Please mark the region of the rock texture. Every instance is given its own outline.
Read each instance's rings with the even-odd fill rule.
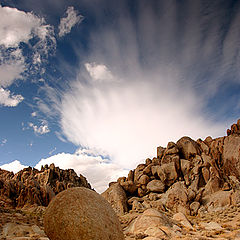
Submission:
[[[166,148],[160,146],[157,149],[157,157],[152,159],[146,159],[146,162],[138,165],[135,169],[130,171],[127,177],[119,178],[117,182],[125,192],[127,197],[128,208],[124,215],[120,216],[125,231],[126,239],[180,239],[183,234],[183,228],[188,231],[197,231],[202,228],[208,231],[217,231],[224,232],[228,238],[231,234],[226,234],[223,223],[221,225],[221,219],[215,219],[212,221],[194,225],[188,219],[196,219],[209,214],[226,211],[230,207],[238,206],[240,203],[240,122],[238,119],[237,124],[233,124],[227,131],[227,136],[221,137],[214,139],[208,137],[204,140],[199,139],[196,141],[188,137],[183,137],[175,143],[170,141]],[[169,217],[169,221],[173,221],[171,228],[163,224],[155,224],[159,219],[157,215],[162,213]],[[212,239],[197,233],[195,238],[186,238],[189,239]],[[151,220],[145,216],[149,209],[160,212],[148,216]],[[240,231],[238,237],[233,239],[240,239]],[[147,222],[151,223],[147,228]],[[116,206],[112,207],[117,211]]]
[[[28,206],[34,205],[43,206],[47,206],[53,197],[62,191],[68,188],[75,187],[82,187],[91,188],[90,184],[87,182],[86,178],[81,175],[79,177],[72,169],[64,170],[54,166],[54,164],[49,165],[51,166],[45,165],[40,171],[36,169],[29,167],[22,170],[14,175],[13,173],[0,169],[0,206],[4,207],[21,208],[27,205]]]
[[[123,240],[124,238],[122,230],[118,219],[114,211],[106,200],[94,191],[86,188],[71,188],[60,193],[52,200],[46,210],[44,218],[44,228],[47,235],[51,240],[91,240],[100,240],[104,239],[109,240]]]

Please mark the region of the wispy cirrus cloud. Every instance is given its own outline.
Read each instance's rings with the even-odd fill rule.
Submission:
[[[75,7],[70,6],[66,11],[66,17],[61,18],[59,26],[58,25],[59,31],[59,37],[62,37],[69,33],[70,33],[71,29],[77,24],[81,22],[84,18],[83,16],[78,14],[78,11],[73,8]]]

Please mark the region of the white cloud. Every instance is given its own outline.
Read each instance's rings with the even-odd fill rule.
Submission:
[[[2,7],[0,4],[0,13],[1,17],[0,22],[0,44],[1,44],[7,47],[17,47],[20,42],[26,42],[33,37],[34,32],[41,27],[42,23],[43,23],[43,19],[40,19],[31,13],[26,13],[15,8],[6,7]]]
[[[109,81],[113,80],[113,77],[111,73],[106,66],[102,64],[90,63],[86,63],[85,66],[86,69],[89,73],[93,80]]]
[[[37,116],[37,112],[32,112],[31,115],[32,117],[36,117]]]
[[[77,174],[81,174],[86,177],[88,181],[94,189],[100,193],[107,189],[108,183],[112,181],[116,181],[118,177],[122,176],[127,174],[127,171],[122,169],[116,164],[111,163],[106,159],[105,159],[100,156],[91,156],[87,154],[83,153],[79,154],[79,153],[72,154],[66,153],[60,153],[46,159],[42,159],[36,166],[36,168],[40,169],[42,165],[49,164],[53,163],[63,169],[67,169],[71,168],[75,170]]]
[[[20,49],[17,48],[7,51],[7,49],[3,47],[0,52],[0,73],[1,77],[0,82],[0,87],[7,87],[11,85],[16,79],[22,79],[21,73],[24,72],[24,71],[26,67],[24,62],[24,58]]]
[[[24,80],[23,74],[31,74],[39,70],[41,63],[47,59],[48,55],[54,53],[56,46],[56,40],[54,34],[54,28],[46,23],[44,19],[37,16],[30,12],[21,11],[15,8],[3,7],[0,4],[0,76],[1,74],[0,85],[1,89],[0,104],[4,106],[17,106],[19,102],[23,100],[23,97],[19,95],[14,95],[6,88],[12,85],[17,80]],[[34,38],[36,39],[34,46],[27,46],[31,47],[32,55],[27,56],[23,54],[24,45],[19,45],[22,43],[28,44],[29,40]],[[28,66],[30,61],[31,67]]]
[[[3,139],[0,144],[2,146],[3,146],[7,143],[7,139]]]
[[[48,126],[48,123],[46,121],[42,121],[41,125],[39,126],[35,125],[31,122],[27,125],[29,125],[29,127],[33,128],[35,134],[39,134],[42,135],[50,132],[50,130]]]
[[[63,135],[59,132],[55,131],[55,134],[59,140],[66,143],[67,141]]]
[[[53,155],[51,154],[56,151],[57,148],[55,146],[49,153],[49,155]]]
[[[160,145],[166,146],[168,141],[177,141],[181,136],[188,135],[195,139],[200,137],[204,138],[209,135],[215,137],[223,135],[227,124],[225,119],[217,118],[218,104],[209,106],[208,102],[212,101],[219,86],[225,81],[232,81],[228,76],[234,64],[234,68],[239,69],[239,44],[232,44],[239,42],[238,13],[234,19],[234,23],[229,22],[230,31],[225,32],[225,19],[214,11],[208,6],[199,2],[193,4],[181,10],[187,21],[193,23],[188,25],[178,20],[179,9],[174,1],[159,1],[159,8],[139,3],[139,11],[134,19],[126,9],[122,8],[123,14],[114,19],[114,24],[108,21],[101,25],[105,11],[99,10],[96,18],[100,27],[91,32],[88,44],[89,49],[85,67],[80,69],[78,77],[71,84],[70,88],[66,90],[58,104],[54,101],[54,109],[60,114],[59,118],[63,133],[74,144],[90,149],[98,149],[110,156],[113,164],[128,168],[135,168],[137,163],[148,157],[156,156],[156,147]],[[40,108],[47,113],[52,113],[51,105],[41,104]],[[79,49],[79,55],[82,63],[84,58],[83,51]],[[89,154],[80,150],[80,154]],[[53,96],[51,91],[48,96]],[[102,7],[97,4],[96,8]],[[209,10],[209,14],[204,13]]]
[[[73,8],[75,7],[69,6],[66,12],[67,16],[62,18],[61,18],[59,26],[59,36],[62,37],[69,33],[70,33],[71,30],[73,26],[74,26],[78,23],[79,23],[83,20],[83,16],[82,15],[78,15],[78,12]]]
[[[28,167],[26,166],[21,164],[20,161],[16,160],[12,162],[7,164],[1,165],[0,168],[6,170],[11,171],[15,173],[16,173],[23,169],[24,168]]]
[[[10,85],[14,82],[15,79],[20,79],[21,77],[22,79],[21,74],[24,70],[24,64],[19,63],[13,64],[15,63],[12,63],[8,64],[4,64],[0,65],[0,76],[1,74],[0,86],[5,87],[9,86]]]
[[[81,83],[77,80],[72,86],[72,90],[66,93],[62,100],[62,109],[61,124],[63,132],[70,141],[77,145],[92,149],[100,149],[109,155],[113,161],[123,167],[132,168],[136,167],[136,164],[148,157],[152,157],[156,155],[156,149],[158,145],[166,146],[168,141],[176,141],[185,134],[195,138],[208,136],[208,134],[217,135],[222,126],[215,125],[201,116],[201,99],[193,95],[190,89],[181,90],[176,85],[178,80],[175,72],[168,71],[168,75],[162,72],[156,74],[161,84],[154,82],[154,74],[147,76],[138,77],[138,81],[121,78],[121,81],[101,82],[91,81],[87,84]],[[177,91],[182,91],[181,96],[177,94]],[[169,84],[163,85],[164,81]],[[175,86],[171,84],[172,80]]]
[[[14,95],[8,90],[1,88],[0,89],[0,105],[6,106],[9,107],[14,107],[18,105],[18,104],[24,100],[23,96],[19,95]]]

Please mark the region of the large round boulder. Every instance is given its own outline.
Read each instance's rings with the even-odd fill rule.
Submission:
[[[92,190],[81,187],[76,188],[70,188],[58,194],[50,203],[46,210],[44,218],[44,229],[48,237],[52,240],[100,240],[104,239],[109,240],[123,240],[124,238],[122,230],[118,219],[114,211],[108,202],[100,195]]]

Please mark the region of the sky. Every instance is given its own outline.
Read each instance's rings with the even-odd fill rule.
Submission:
[[[226,135],[226,129],[239,118],[240,104],[240,1],[226,0],[163,0],[159,1],[153,0],[81,0],[77,1],[69,0],[36,1],[32,0],[0,0],[0,168],[16,172],[27,166],[39,168],[43,165],[53,163],[63,169],[73,168],[78,174],[83,174],[98,192],[103,192],[111,181],[115,181],[149,157],[155,157],[158,145],[165,147],[170,140],[175,142],[183,136],[189,136],[196,140],[200,138],[204,140],[207,136],[217,137]]]

